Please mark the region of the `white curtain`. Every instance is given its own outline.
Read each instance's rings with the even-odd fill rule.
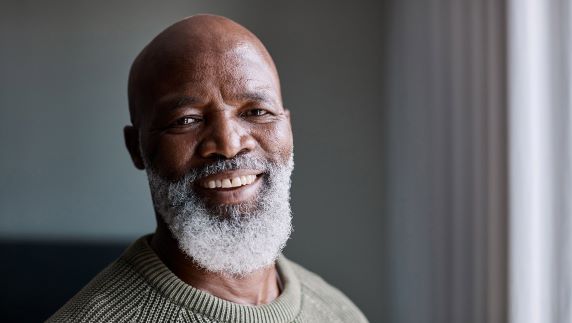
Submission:
[[[510,231],[509,298],[511,323],[572,323],[572,175],[571,171],[572,163],[572,108],[570,92],[572,88],[572,47],[571,0],[510,0],[508,8],[509,26],[508,30],[509,48],[509,107]]]

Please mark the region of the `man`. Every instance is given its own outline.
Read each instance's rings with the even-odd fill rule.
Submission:
[[[269,53],[255,36],[243,27],[228,19],[218,16],[200,15],[185,19],[169,27],[148,44],[134,61],[129,76],[129,105],[132,125],[124,128],[125,141],[135,167],[147,172],[158,225],[154,234],[140,238],[118,259],[97,276],[49,320],[55,322],[357,322],[365,322],[366,318],[350,300],[319,277],[279,255],[291,233],[291,215],[289,201],[290,177],[293,167],[293,146],[289,111],[283,108],[277,71]]]

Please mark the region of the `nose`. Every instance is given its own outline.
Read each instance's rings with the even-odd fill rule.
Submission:
[[[221,112],[205,121],[205,135],[198,148],[200,156],[204,158],[210,158],[220,156],[227,158],[231,158],[239,154],[254,150],[256,143],[254,139],[250,134],[249,130],[236,119],[224,112]]]

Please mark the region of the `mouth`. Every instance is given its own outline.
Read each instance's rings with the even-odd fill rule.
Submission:
[[[203,180],[200,185],[204,188],[208,189],[225,188],[234,188],[252,184],[256,179],[258,175],[248,174],[250,175],[245,175],[233,177],[224,178],[220,179],[215,179]]]
[[[258,194],[261,183],[262,172],[254,170],[234,170],[219,173],[203,178],[197,181],[198,192],[206,198],[207,202],[214,205],[229,204],[235,204],[247,202],[255,199]]]

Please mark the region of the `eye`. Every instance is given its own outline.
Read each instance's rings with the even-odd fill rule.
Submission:
[[[173,125],[178,127],[185,126],[197,123],[201,120],[200,119],[196,117],[190,116],[186,116],[176,120]]]
[[[269,114],[270,113],[266,110],[262,109],[251,109],[242,114],[245,117],[260,116],[264,116]]]

